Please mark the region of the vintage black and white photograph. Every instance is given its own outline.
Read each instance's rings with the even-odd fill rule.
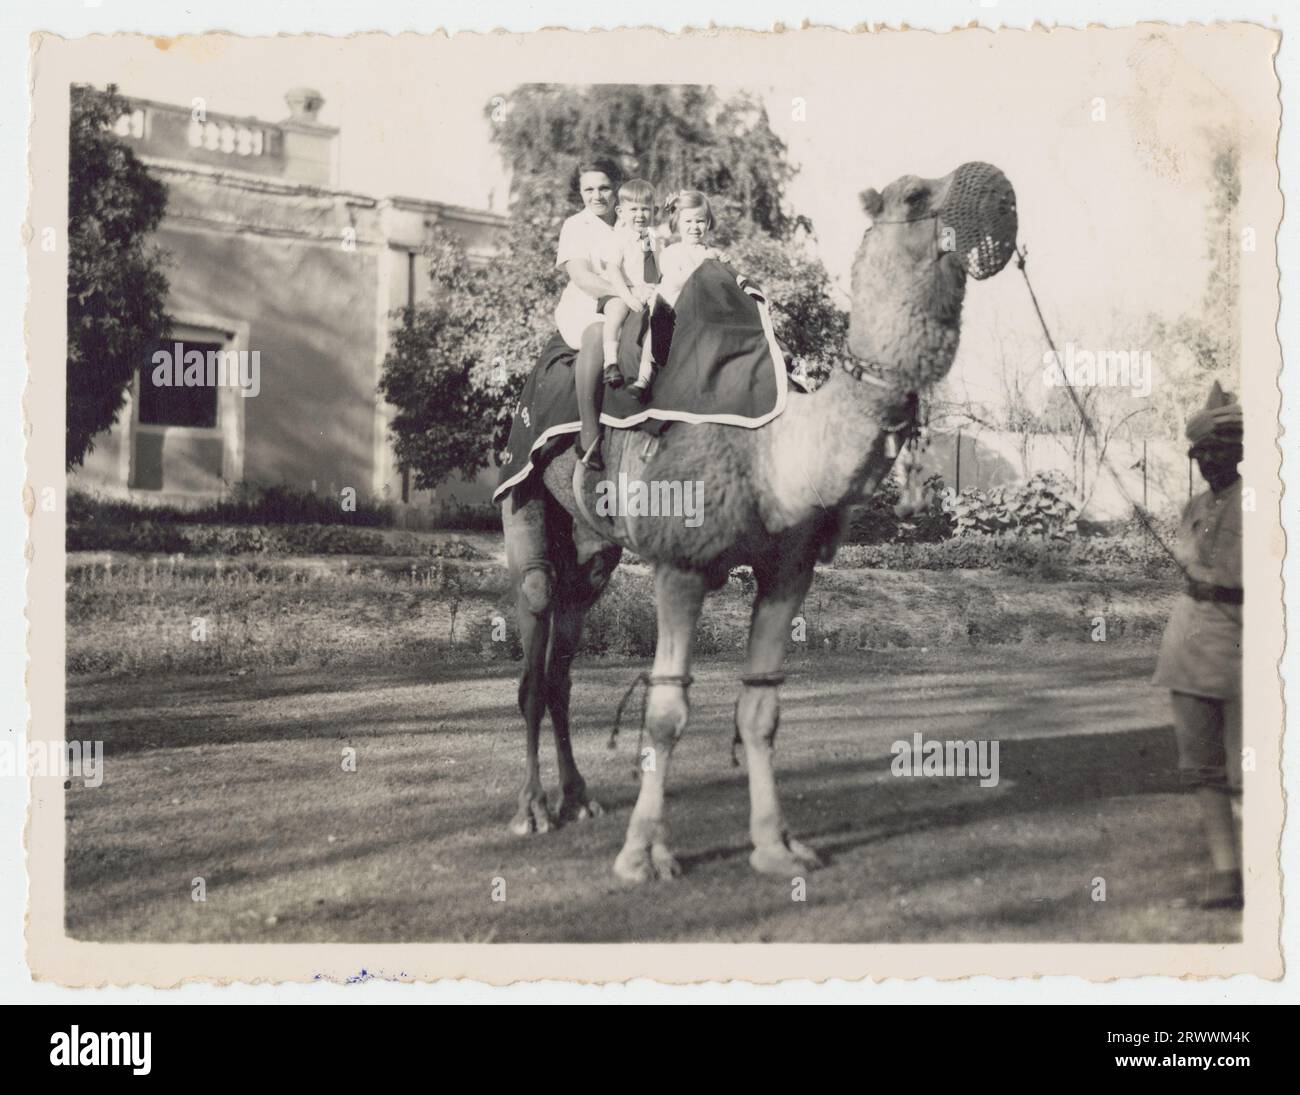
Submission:
[[[664,35],[648,32],[431,37],[126,37],[35,41],[34,165],[52,164],[31,218],[35,271],[43,232],[60,267],[43,302],[55,360],[66,329],[66,373],[32,374],[32,446],[52,462],[27,499],[52,548],[33,562],[32,601],[61,633],[33,657],[31,775],[37,785],[51,950],[114,943],[117,979],[148,944],[1080,944],[1052,968],[1093,977],[1092,947],[1180,944],[1133,956],[1132,972],[1269,972],[1277,961],[1281,611],[1276,322],[1276,33],[1259,26],[1146,24],[1118,30]],[[394,957],[385,976],[421,975]]]

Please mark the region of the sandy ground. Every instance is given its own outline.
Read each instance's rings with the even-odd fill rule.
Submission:
[[[785,689],[778,758],[790,828],[831,860],[827,869],[808,875],[805,901],[792,901],[792,881],[753,875],[748,865],[745,771],[729,764],[737,665],[716,659],[696,666],[693,721],[675,757],[669,816],[685,877],[638,891],[622,888],[610,873],[634,797],[635,725],[613,753],[605,749],[612,709],[641,662],[581,663],[574,691],[577,758],[606,816],[526,839],[508,834],[524,753],[511,663],[445,662],[420,667],[257,670],[240,676],[167,673],[69,680],[67,737],[105,741],[105,783],[68,790],[68,930],[86,940],[270,941],[1228,941],[1238,938],[1237,916],[1187,907],[1194,880],[1206,864],[1191,800],[1178,792],[1166,697],[1147,684],[1154,658],[1150,645],[1066,644],[1020,647],[802,654]],[[976,779],[894,776],[889,746],[919,730],[928,738],[998,739],[1001,782],[983,789]],[[543,772],[555,786],[548,727]],[[356,772],[342,770],[344,749],[356,749]],[[206,902],[190,899],[197,877],[205,879]],[[1105,879],[1106,901],[1093,901],[1097,878]]]

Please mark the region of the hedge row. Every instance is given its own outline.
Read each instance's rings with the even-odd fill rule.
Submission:
[[[67,527],[68,551],[112,551],[159,554],[261,556],[325,555],[420,556],[471,560],[483,557],[473,546],[460,539],[439,541],[396,530],[384,532],[333,525],[221,526],[141,522],[130,525],[79,524]],[[939,570],[995,570],[1047,578],[1062,578],[1075,571],[1094,572],[1100,569],[1131,575],[1157,576],[1176,572],[1176,566],[1151,536],[1129,533],[1123,536],[1078,538],[1065,542],[969,536],[931,543],[888,543],[841,546],[832,565],[840,569]]]
[[[229,498],[214,501],[200,508],[181,508],[165,505],[144,505],[137,502],[103,497],[82,491],[71,491],[68,501],[68,524],[86,524],[132,526],[144,523],[159,525],[335,525],[345,527],[391,528],[396,524],[397,508],[388,503],[349,496],[345,509],[343,492],[320,494],[284,486],[261,487],[236,485]],[[417,508],[403,512],[403,524],[419,520],[421,527],[469,531],[494,531],[500,529],[500,509],[489,503],[471,505],[453,502],[435,511]]]
[[[1153,576],[1175,573],[1178,567],[1156,540],[1146,534],[1127,534],[1122,536],[1077,538],[1067,541],[1051,541],[969,536],[931,543],[906,544],[890,543],[841,546],[833,564],[838,568],[864,568],[902,570],[936,570],[989,569],[1050,578],[1067,576],[1073,571],[1102,569]]]
[[[200,524],[189,525],[144,521],[131,524],[68,524],[66,540],[67,551],[116,551],[140,553],[202,555],[327,555],[428,556],[459,559],[478,559],[482,555],[463,540],[434,541],[405,532],[383,532],[330,524],[246,525],[219,526]]]
[[[68,523],[92,523],[133,525],[143,521],[158,524],[337,524],[347,526],[385,527],[393,524],[392,506],[354,497],[349,500],[349,508],[344,508],[342,494],[322,495],[285,486],[257,487],[242,484],[235,487],[230,496],[196,509],[184,509],[172,506],[149,506],[130,501],[102,497],[79,491],[71,492],[68,501]]]

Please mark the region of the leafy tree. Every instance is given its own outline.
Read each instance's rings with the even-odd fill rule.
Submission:
[[[66,467],[80,467],[98,434],[110,428],[117,419],[135,371],[154,346],[165,337],[172,323],[165,310],[168,283],[163,271],[164,255],[148,238],[164,217],[166,187],[150,175],[131,150],[113,134],[112,127],[127,107],[112,84],[104,92],[75,84],[71,90],[68,241]]]
[[[765,110],[755,97],[742,93],[723,100],[712,87],[664,85],[599,85],[585,89],[554,85],[526,85],[488,104],[487,113],[494,125],[493,137],[512,173],[512,204],[545,207],[561,220],[572,211],[569,200],[570,171],[576,158],[596,149],[618,158],[625,170],[650,180],[663,192],[692,187],[711,195],[723,229],[718,239],[727,244],[726,227],[747,222],[778,238],[786,238],[808,220],[790,215],[784,209],[784,190],[796,172],[788,161],[785,145],[771,129]]]
[[[774,329],[792,356],[807,359],[809,376],[820,382],[828,375],[831,361],[842,349],[847,336],[848,314],[834,303],[833,284],[823,264],[800,239],[779,240],[755,230],[747,230],[726,247],[726,256],[733,266],[760,285],[769,301]]]
[[[416,489],[431,489],[454,471],[472,477],[484,464],[484,426],[502,400],[489,383],[471,383],[475,365],[483,351],[485,328],[492,313],[487,301],[499,295],[491,277],[470,265],[461,242],[444,230],[434,230],[429,248],[430,268],[437,293],[431,305],[401,310],[401,325],[395,329],[380,381],[380,392],[398,409],[391,426],[398,463],[414,470]]]
[[[474,267],[450,235],[434,233],[429,255],[438,300],[421,308],[396,339],[385,364],[381,390],[399,409],[393,425],[398,460],[414,471],[417,488],[431,488],[453,471],[470,474],[487,465],[489,441],[498,451],[504,447],[518,390],[554,330],[553,312],[567,278],[553,264],[562,221],[580,207],[570,189],[572,167],[579,157],[596,150],[619,161],[626,172],[650,179],[662,193],[692,187],[708,193],[719,219],[717,242],[736,266],[760,284],[772,299],[774,327],[793,353],[813,360],[812,374],[820,371],[815,361],[835,352],[843,341],[848,318],[834,302],[829,276],[809,247],[812,223],[788,210],[783,193],[795,172],[759,101],[744,93],[724,99],[711,87],[607,85],[582,88],[528,84],[487,104],[493,139],[511,173],[510,224],[489,267]]]
[[[1161,419],[1172,432],[1180,433],[1184,422],[1200,405],[1215,378],[1231,391],[1240,392],[1240,331],[1239,327],[1241,242],[1238,233],[1236,212],[1240,198],[1239,147],[1234,133],[1216,130],[1209,134],[1211,153],[1209,177],[1211,193],[1206,215],[1206,244],[1209,267],[1200,308],[1195,314],[1185,314],[1172,323],[1154,320],[1152,339],[1162,346],[1165,361],[1178,365],[1178,373],[1163,385]]]

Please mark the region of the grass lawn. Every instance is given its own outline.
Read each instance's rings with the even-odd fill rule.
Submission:
[[[504,562],[485,541],[479,559],[469,561],[395,557],[196,558],[182,561],[105,553],[70,554],[67,591],[69,673],[235,672],[274,667],[304,668],[421,665],[440,658],[507,661],[518,655],[514,611]],[[1094,645],[1101,619],[1109,642],[1152,644],[1158,639],[1179,586],[1174,578],[1077,576],[1049,581],[988,570],[902,571],[824,567],[819,569],[792,644],[796,656],[817,652],[991,646],[1033,649],[1047,641]],[[621,567],[587,622],[583,654],[647,658],[653,654],[655,627],[652,572],[641,564]],[[707,602],[696,645],[703,656],[739,656],[745,647],[753,593],[753,578],[742,570]]]
[[[574,693],[577,757],[605,817],[524,839],[506,831],[522,771],[522,728],[515,711],[513,663],[401,650],[401,643],[446,621],[422,619],[363,659],[357,646],[385,633],[399,609],[379,606],[361,623],[347,581],[323,582],[302,619],[287,611],[271,641],[299,627],[306,653],[331,622],[354,626],[325,667],[241,654],[223,672],[159,669],[140,623],[223,593],[217,586],[142,591],[151,606],[132,617],[116,588],[119,644],[144,652],[136,675],[80,673],[69,678],[67,738],[104,740],[105,783],[68,790],[67,926],[84,940],[237,941],[1038,941],[1227,942],[1238,938],[1238,915],[1185,907],[1194,876],[1206,865],[1192,800],[1177,791],[1167,697],[1147,685],[1155,651],[1135,633],[1103,643],[1030,637],[990,645],[956,632],[950,645],[869,650],[824,641],[795,651],[778,742],[778,762],[791,830],[829,856],[830,867],[807,877],[807,901],[793,902],[790,881],[754,875],[748,866],[745,772],[728,761],[738,663],[722,650],[697,664],[693,721],[675,757],[668,808],[684,878],[637,891],[622,889],[611,872],[634,797],[635,726],[612,753],[604,748],[613,707],[643,658],[580,662]],[[895,777],[889,745],[919,730],[928,738],[997,739],[1001,782],[982,789],[976,779]],[[108,648],[109,605],[71,589],[72,648]],[[906,575],[875,576],[892,604],[933,611]],[[959,575],[931,575],[950,601],[963,589]],[[1010,613],[1015,598],[988,580],[982,587]],[[190,900],[195,877],[206,880],[206,902]],[[1023,588],[1018,608],[1026,621],[1037,611]],[[356,749],[356,772],[341,769],[347,748]],[[543,771],[554,784],[548,729]],[[1091,900],[1097,877],[1105,879],[1106,901]]]

